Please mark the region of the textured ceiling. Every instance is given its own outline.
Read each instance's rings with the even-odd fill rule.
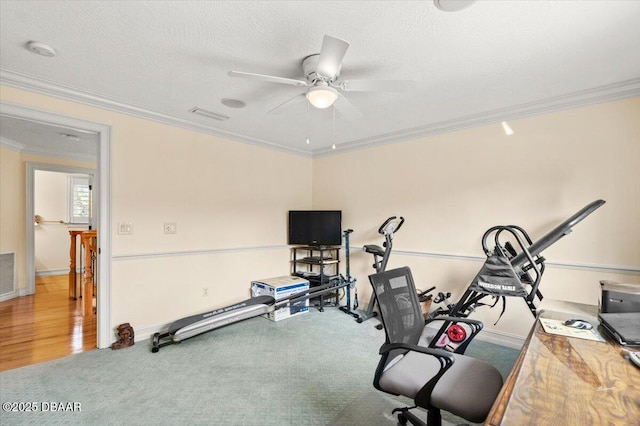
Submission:
[[[640,1],[479,1],[463,11],[447,12],[437,9],[432,1],[68,1],[0,1],[0,83],[28,89],[215,134],[233,140],[271,146],[306,155],[319,155],[332,152],[331,146],[344,150],[460,129],[590,103],[640,94]],[[407,93],[350,92],[345,95],[363,113],[361,118],[349,120],[331,108],[320,111],[301,102],[276,115],[266,112],[302,91],[298,87],[229,77],[231,70],[303,79],[301,63],[306,56],[319,52],[325,33],[351,43],[344,58],[341,79],[416,79],[416,89]],[[58,53],[53,58],[36,55],[25,47],[33,40],[51,45]],[[230,117],[220,122],[188,112],[196,106]],[[244,101],[245,108],[230,108],[220,103],[224,97]],[[2,136],[10,135],[3,121]]]
[[[83,160],[97,160],[98,137],[97,133],[83,131],[79,129],[62,126],[55,126],[21,119],[9,116],[0,115],[0,137],[4,143],[18,150],[36,153],[51,153],[58,156],[67,157]]]

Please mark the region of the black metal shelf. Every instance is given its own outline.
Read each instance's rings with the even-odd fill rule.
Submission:
[[[339,279],[340,249],[342,248],[338,246],[299,246],[291,248],[292,254],[291,267],[292,275],[299,276],[308,280],[311,287],[315,287],[328,284],[332,281]],[[337,289],[336,294],[328,295],[327,298],[338,300]],[[321,295],[319,307],[321,311],[325,303]]]

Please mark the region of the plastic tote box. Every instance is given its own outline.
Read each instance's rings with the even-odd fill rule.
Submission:
[[[251,286],[252,297],[266,295],[274,297],[276,304],[280,301],[295,294],[308,290],[310,286],[309,281],[303,278],[294,276],[284,276],[252,281]],[[309,311],[309,300],[305,299],[265,314],[267,318],[273,321],[277,321],[299,315],[303,314]]]

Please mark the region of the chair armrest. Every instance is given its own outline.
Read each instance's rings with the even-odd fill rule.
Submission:
[[[456,361],[452,353],[445,350],[429,348],[417,345],[410,344],[406,343],[386,343],[381,346],[379,353],[381,355],[393,350],[402,349],[418,352],[433,356],[439,359],[441,363],[448,363],[452,364]]]
[[[431,348],[435,347],[435,344],[442,334],[446,332],[447,328],[453,323],[454,324],[460,322],[469,325],[471,329],[471,333],[463,343],[456,348],[455,353],[462,354],[466,351],[466,349],[475,336],[485,327],[481,321],[465,318],[445,316],[441,316],[432,318],[425,321],[425,325],[429,324],[436,321],[445,321],[431,341],[429,347]]]

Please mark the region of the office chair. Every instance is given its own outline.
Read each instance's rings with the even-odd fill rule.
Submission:
[[[503,384],[501,373],[489,364],[462,354],[468,343],[457,348],[458,354],[441,349],[427,348],[428,344],[422,336],[425,323],[410,269],[405,267],[375,274],[369,276],[380,309],[379,313],[386,333],[386,341],[380,348],[381,358],[375,373],[374,387],[381,391],[414,399],[416,407],[394,408],[393,413],[399,412],[398,421],[402,424],[409,422],[414,425],[431,426],[441,426],[441,409],[472,422],[484,422]],[[461,318],[444,318],[447,320],[469,324],[474,328],[469,340],[475,336],[483,326],[480,322]],[[408,410],[419,407],[427,410],[427,424]]]

